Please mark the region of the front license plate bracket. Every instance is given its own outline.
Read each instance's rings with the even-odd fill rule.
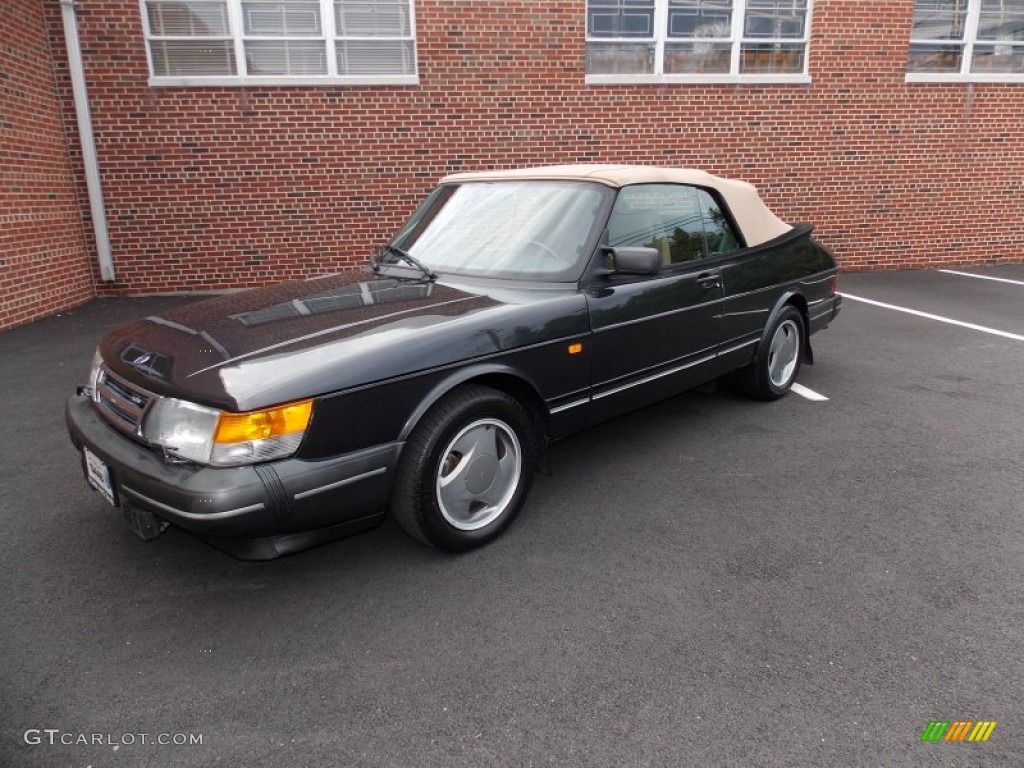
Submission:
[[[83,447],[83,467],[87,481],[92,488],[101,494],[112,507],[119,507],[119,501],[111,472],[106,463],[86,447]]]

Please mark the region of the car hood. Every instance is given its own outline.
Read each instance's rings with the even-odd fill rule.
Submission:
[[[119,375],[150,391],[232,410],[244,410],[332,392],[496,352],[564,331],[567,313],[585,330],[585,302],[575,290],[521,291],[498,295],[491,291],[436,282],[391,278],[354,270],[324,278],[286,283],[213,298],[143,319],[105,336],[99,347],[105,363]],[[523,332],[524,307],[537,304],[551,305],[538,315],[531,313],[528,333]]]

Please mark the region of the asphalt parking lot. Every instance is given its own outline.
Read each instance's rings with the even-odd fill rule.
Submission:
[[[63,427],[63,400],[85,377],[95,340],[104,330],[183,301],[169,298],[109,299],[0,335],[2,452],[0,640],[0,765],[21,766],[496,766],[875,765],[1011,766],[1024,764],[1024,271],[1024,264],[956,270],[842,274],[844,309],[834,326],[814,338],[817,363],[799,376],[805,391],[771,404],[750,402],[723,388],[694,391],[565,441],[551,451],[551,474],[538,479],[523,515],[501,540],[477,552],[449,557],[421,547],[389,523],[367,534],[271,563],[238,562],[176,529],[145,545],[87,487]],[[986,743],[920,742],[932,720],[998,721]],[[202,744],[142,744],[140,735],[195,738]]]

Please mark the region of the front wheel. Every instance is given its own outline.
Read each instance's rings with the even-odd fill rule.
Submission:
[[[741,388],[752,397],[768,401],[780,398],[790,390],[799,373],[805,341],[805,327],[802,314],[796,307],[787,304],[778,315],[764,341],[760,346],[753,362],[739,372]]]
[[[509,525],[523,504],[533,477],[538,449],[538,441],[528,413],[519,402],[502,392],[478,385],[466,385],[452,392],[433,407],[416,427],[404,450],[392,498],[392,511],[399,524],[411,535],[426,544],[448,551],[464,551],[491,541]]]

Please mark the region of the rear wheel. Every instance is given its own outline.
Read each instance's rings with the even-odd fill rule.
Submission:
[[[768,401],[780,398],[789,391],[796,379],[800,369],[806,334],[802,313],[795,307],[787,304],[778,315],[764,341],[760,346],[753,362],[738,373],[741,386],[745,393],[755,398]]]
[[[392,511],[399,524],[411,535],[426,544],[449,551],[464,551],[491,541],[509,525],[523,505],[533,477],[538,449],[538,441],[527,412],[519,402],[502,392],[479,385],[466,385],[450,393],[425,415],[407,442],[397,476],[392,501]]]

